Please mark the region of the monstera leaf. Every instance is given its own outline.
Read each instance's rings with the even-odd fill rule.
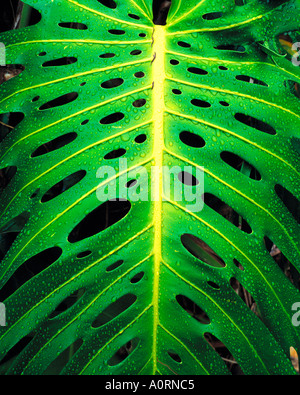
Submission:
[[[1,372],[8,374],[148,374],[295,374],[290,358],[290,348],[300,351],[300,330],[292,321],[294,304],[299,302],[299,206],[300,188],[299,91],[300,75],[295,43],[299,41],[299,0],[235,0],[173,0],[165,26],[153,23],[152,0],[25,0],[42,15],[35,25],[2,34],[1,40],[5,45],[8,65],[23,65],[23,72],[1,85],[0,105],[3,123],[0,163],[2,184],[0,228],[1,233],[0,300],[6,307],[6,326],[0,328]]]

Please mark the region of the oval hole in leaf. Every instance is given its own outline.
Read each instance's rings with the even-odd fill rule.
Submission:
[[[42,64],[43,67],[49,67],[60,66],[64,66],[73,64],[77,62],[77,58],[73,57],[64,57],[62,58],[57,59],[49,61],[48,61]]]
[[[129,188],[130,188],[136,185],[138,181],[136,179],[132,179],[134,180],[130,180],[127,184],[126,182],[126,187]]]
[[[261,319],[261,317],[258,312],[257,307],[257,305],[253,297],[241,283],[234,277],[232,277],[229,282],[231,287],[249,309],[260,319]]]
[[[75,257],[78,259],[82,259],[87,257],[91,255],[92,253],[93,252],[89,250],[85,250],[87,251],[84,251],[80,253]]]
[[[73,306],[84,295],[86,291],[84,287],[74,292],[69,296],[64,299],[55,309],[49,316],[50,320],[55,318],[59,316],[61,314],[65,312]]]
[[[126,32],[124,30],[118,29],[112,29],[108,30],[109,33],[115,35],[124,35]]]
[[[222,106],[227,107],[231,105],[229,103],[224,101],[220,101],[221,102],[219,102]]]
[[[42,111],[45,110],[58,107],[74,102],[78,97],[79,96],[77,92],[70,92],[72,93],[65,94],[54,99],[42,105],[42,106],[38,109]]]
[[[5,119],[6,117],[8,120],[9,121],[5,124],[11,128],[14,128],[24,119],[25,115],[24,113],[20,112],[10,112],[6,113],[1,113],[0,116],[1,120]]]
[[[73,132],[63,135],[58,137],[52,140],[45,143],[36,149],[31,155],[32,158],[44,155],[56,150],[57,150],[69,144],[74,141],[77,137],[77,133]]]
[[[130,202],[126,200],[110,200],[102,204],[87,215],[71,232],[67,240],[71,243],[75,243],[97,234],[118,222],[126,216],[130,210],[131,206]]]
[[[0,116],[0,121],[2,122],[0,125],[0,142],[15,128],[19,125],[19,123],[23,120],[25,116],[24,113],[18,112],[12,112],[8,113],[1,113]]]
[[[35,255],[27,260],[16,270],[12,276],[0,291],[0,300],[5,300],[15,292],[22,286],[34,277],[40,273],[45,270],[59,259],[63,252],[60,247],[51,247]]]
[[[181,95],[182,93],[182,91],[177,89],[172,89],[172,92],[176,95]]]
[[[261,176],[257,169],[239,156],[235,154],[228,151],[222,151],[220,155],[221,159],[230,166],[244,175],[252,179],[257,181],[261,180]]]
[[[134,50],[130,52],[130,55],[135,56],[139,55],[143,52],[140,50]]]
[[[208,13],[203,15],[202,18],[205,20],[213,20],[221,18],[223,15],[223,13],[221,12],[211,12],[213,13]]]
[[[123,260],[119,260],[115,262],[106,268],[106,272],[110,272],[120,267],[124,262]]]
[[[278,247],[265,235],[264,239],[264,243],[267,250],[270,254],[274,261],[278,266],[282,272],[290,282],[293,286],[300,290],[300,276],[299,272],[296,268],[286,257]]]
[[[238,260],[234,259],[233,258],[233,263],[234,263],[236,267],[242,271],[244,271],[244,267],[242,266]]]
[[[207,108],[211,107],[211,104],[203,100],[197,99],[192,99],[191,102],[194,106],[203,108]]]
[[[72,358],[80,348],[83,344],[83,340],[82,339],[78,339],[70,345],[53,360],[44,371],[42,374],[44,376],[51,375],[49,376],[59,375],[70,361],[72,360]]]
[[[135,142],[139,144],[144,143],[147,139],[147,135],[145,134],[141,134],[139,135],[135,138]]]
[[[141,273],[137,273],[130,281],[131,283],[135,284],[142,280],[142,278],[143,278],[145,274],[144,272],[139,272]]]
[[[207,342],[220,357],[221,357],[230,373],[234,375],[244,375],[241,368],[240,367],[237,363],[232,354],[226,346],[215,336],[210,333],[206,332],[204,335],[204,338]]]
[[[203,196],[205,204],[212,208],[216,212],[221,215],[227,220],[235,226],[244,232],[250,234],[252,233],[252,229],[246,220],[239,215],[234,209],[225,203],[220,199],[216,196],[210,193],[205,193]]]
[[[220,290],[220,286],[214,282],[210,281],[208,281],[207,284],[211,287],[217,290]]]
[[[0,363],[0,369],[2,365],[11,360],[15,357],[20,355],[32,341],[34,337],[34,334],[32,333],[20,339],[6,354],[1,360]]]
[[[172,350],[168,350],[167,352],[169,356],[170,356],[172,360],[178,363],[182,363],[182,361],[180,357],[176,352]]]
[[[274,128],[268,124],[251,116],[240,113],[236,113],[234,117],[238,121],[246,125],[251,127],[268,134],[272,135],[276,135],[276,132]]]
[[[144,99],[138,99],[134,101],[133,104],[134,107],[139,108],[143,107],[146,103],[146,100]]]
[[[29,212],[24,212],[14,218],[1,227],[0,232],[0,260],[2,260],[5,256],[18,236],[25,226],[28,221],[30,217]],[[0,295],[0,301],[4,300],[2,299]],[[1,296],[1,290],[0,293]]]
[[[122,346],[108,361],[108,365],[110,366],[114,366],[118,365],[129,357],[137,347],[139,345],[140,341],[138,338],[134,338],[134,339]]]
[[[132,294],[129,293],[121,297],[117,300],[111,304],[100,313],[97,318],[93,321],[92,326],[94,328],[98,328],[106,324],[111,321],[122,313],[135,303],[137,299],[136,295]]]
[[[201,69],[197,67],[191,67],[187,69],[189,72],[194,74],[201,75],[206,75],[209,73],[205,70]]]
[[[37,188],[32,194],[30,197],[30,199],[33,199],[37,197],[40,192],[40,188]]]
[[[200,308],[197,304],[187,297],[181,294],[176,296],[176,299],[179,305],[188,313],[195,319],[203,324],[207,325],[211,322],[208,316],[204,310]]]
[[[116,2],[113,0],[96,0],[104,6],[109,8],[111,9],[115,9],[117,6]]]
[[[116,79],[111,79],[104,82],[101,85],[102,88],[109,89],[121,86],[124,82],[125,81],[121,78],[114,78]]]
[[[206,143],[202,137],[198,135],[188,131],[184,131],[180,133],[179,137],[182,142],[186,145],[190,147],[196,148],[200,148],[204,147]]]
[[[179,173],[178,176],[179,181],[183,183],[185,185],[190,186],[194,186],[199,185],[199,182],[195,176],[188,172],[184,171]]]
[[[30,6],[29,11],[30,16],[26,21],[26,27],[31,26],[33,26],[37,24],[41,20],[42,16],[40,12],[34,8]],[[17,28],[16,26],[14,29],[18,29],[20,28],[19,24]],[[17,9],[17,13],[19,12]],[[19,18],[17,17],[16,17],[17,19]],[[15,22],[17,21],[16,19]]]
[[[102,54],[98,57],[103,58],[112,58],[116,56],[116,54],[112,53],[104,53],[106,54]]]
[[[137,78],[143,78],[145,75],[145,73],[143,72],[137,72],[133,75]]]
[[[279,184],[275,184],[275,191],[277,195],[281,200],[288,210],[292,215],[296,221],[300,224],[300,201],[290,192]]]
[[[86,175],[86,171],[82,170],[80,170],[68,176],[56,184],[45,193],[41,199],[41,202],[44,203],[50,201],[65,192],[72,187],[79,183]]]
[[[124,118],[126,116],[122,113],[118,112],[111,114],[105,117],[100,120],[100,123],[105,125],[112,124],[118,122]]]
[[[138,20],[140,20],[140,17],[138,15],[129,13],[128,16],[133,19]]]
[[[63,28],[73,29],[78,30],[86,30],[88,29],[87,25],[82,23],[76,22],[62,22],[64,23],[59,23],[59,26]]]
[[[218,255],[202,240],[197,237],[190,234],[183,234],[181,237],[181,241],[185,249],[194,256],[194,257],[211,266],[221,268],[225,267],[226,265],[222,258]]]
[[[7,187],[9,183],[10,183],[17,172],[17,167],[15,166],[11,166],[1,169],[0,170],[0,177],[1,175],[0,182],[0,186],[1,190],[2,190]]]
[[[171,65],[178,65],[180,62],[179,61],[175,59],[171,59],[170,62]]]
[[[178,44],[178,46],[185,48],[189,48],[192,46],[190,44],[182,41],[180,41],[176,44]]]
[[[255,78],[243,75],[239,75],[235,77],[238,80],[246,82],[253,84],[261,85],[264,86],[269,87],[267,86],[269,85],[264,82]]]
[[[105,155],[104,158],[105,160],[109,160],[119,158],[125,155],[126,154],[126,150],[122,148],[119,149],[115,150],[114,150]]]

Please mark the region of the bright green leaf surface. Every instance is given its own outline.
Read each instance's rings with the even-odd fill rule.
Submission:
[[[153,26],[152,0],[115,0],[115,8],[96,0],[25,0],[42,14],[41,22],[33,26],[3,34],[1,39],[7,47],[7,63],[24,65],[25,69],[20,75],[1,86],[0,114],[23,112],[24,118],[1,144],[0,169],[16,166],[17,172],[1,195],[1,232],[20,232],[3,258],[0,268],[0,285],[4,287],[27,260],[41,253],[36,260],[37,267],[49,259],[53,263],[23,284],[4,301],[7,309],[7,326],[0,328],[0,356],[4,357],[8,351],[25,337],[32,339],[8,370],[7,374],[43,374],[53,366],[64,374],[229,374],[225,363],[203,336],[208,333],[218,338],[229,350],[245,374],[294,374],[288,353],[291,346],[300,351],[300,328],[292,325],[292,305],[300,299],[299,292],[280,270],[265,246],[264,237],[270,239],[299,272],[299,224],[276,193],[275,185],[280,185],[300,200],[299,131],[300,127],[299,94],[300,72],[288,56],[279,56],[278,35],[288,32],[296,42],[299,29],[300,0],[247,1],[245,6],[231,0],[173,1],[166,26]],[[197,185],[184,187],[199,197],[205,192],[223,201],[249,224],[248,234],[205,203],[202,210],[194,211],[188,199],[178,201],[161,173],[153,181],[136,174],[141,165],[146,169],[176,166],[183,171],[187,165],[204,175]],[[107,185],[115,178],[100,180],[98,168],[112,165],[122,188],[129,180],[138,179],[129,190],[128,204],[117,202],[103,203],[97,198],[108,192],[107,201],[121,196]],[[104,224],[98,233],[82,236],[75,227],[101,204],[103,209],[94,213],[94,222]],[[253,297],[257,305],[257,314],[251,311],[230,285],[231,278],[237,279]],[[179,294],[203,311],[198,315],[181,306]],[[50,151],[48,143],[68,134],[65,146]],[[58,315],[52,313],[73,293],[75,302]],[[241,158],[242,166],[237,170],[227,163],[231,153]],[[63,188],[55,198],[48,198],[50,189],[63,180]],[[114,356],[126,344],[129,349],[126,359]],[[121,153],[127,161],[128,173],[118,165]],[[51,101],[62,96],[67,100],[57,106]],[[67,64],[49,62],[68,57]],[[216,253],[212,256],[199,239]],[[253,167],[260,176],[250,178]],[[142,193],[148,193],[148,199],[138,200]]]

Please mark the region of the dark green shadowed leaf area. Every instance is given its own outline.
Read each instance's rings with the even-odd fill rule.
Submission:
[[[5,12],[3,18],[11,18],[11,31],[6,20],[1,29],[0,42],[5,45],[5,60],[0,72],[0,375],[297,375],[300,346],[300,157],[300,46],[299,0],[62,0],[25,0],[18,8],[16,0],[11,2],[12,9]]]

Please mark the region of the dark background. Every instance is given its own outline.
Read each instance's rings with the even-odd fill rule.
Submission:
[[[6,31],[11,29],[12,28],[13,28],[15,17],[16,19],[18,4],[19,4],[19,0],[2,0],[1,3],[0,25],[0,32]]]

